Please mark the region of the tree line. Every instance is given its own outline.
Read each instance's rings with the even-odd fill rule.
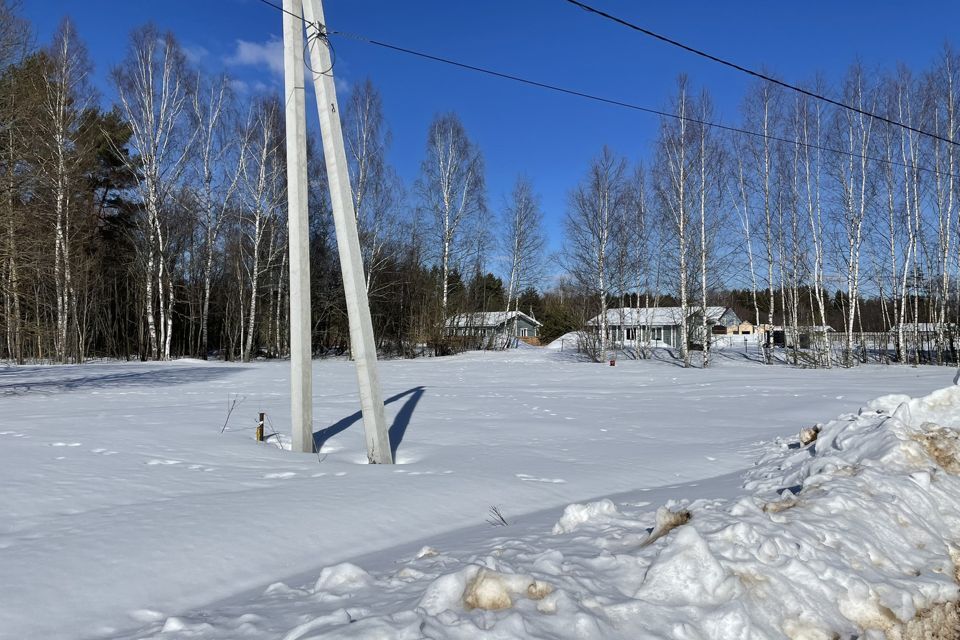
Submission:
[[[81,362],[91,357],[156,359],[215,356],[243,360],[287,354],[288,322],[285,135],[280,95],[239,96],[230,78],[191,67],[175,37],[148,25],[131,32],[125,59],[109,73],[114,102],[106,107],[90,81],[92,63],[70,20],[65,20],[46,47],[31,47],[29,26],[7,2],[0,2],[0,112],[3,233],[0,245],[0,294],[3,303],[1,356],[10,361]],[[407,188],[387,161],[390,138],[380,94],[369,80],[352,89],[345,104],[343,121],[368,290],[380,351],[407,356],[444,351],[444,319],[457,312],[514,308],[537,297],[543,245],[542,213],[530,181],[520,176],[512,198],[495,214],[487,205],[482,154],[454,113],[439,114],[428,129],[420,179]],[[311,135],[308,154],[313,340],[317,353],[340,353],[348,347],[347,321],[320,142]],[[493,275],[492,252],[512,260],[505,280]]]
[[[930,322],[936,362],[954,359],[953,327],[960,303],[960,188],[957,165],[957,55],[947,46],[928,70],[867,70],[855,63],[835,87],[819,76],[804,86],[865,110],[934,134],[934,138],[759,81],[743,97],[737,126],[718,129],[710,95],[680,76],[646,161],[634,163],[603,146],[569,194],[558,252],[548,255],[543,211],[533,181],[522,174],[500,203],[489,203],[482,150],[454,112],[439,113],[427,129],[419,177],[406,185],[389,162],[390,133],[381,96],[369,79],[351,87],[342,115],[368,292],[380,352],[407,357],[449,351],[446,320],[461,312],[520,310],[536,315],[548,341],[599,316],[598,357],[606,350],[606,310],[626,306],[678,306],[707,332],[707,305],[730,304],[755,325],[780,325],[789,330],[831,325],[844,335],[840,355],[816,340],[810,356],[818,366],[854,364],[858,333],[893,329],[895,358],[905,362],[910,331]],[[8,0],[0,0],[0,327],[0,356],[10,361],[80,362],[93,357],[160,359],[185,356],[242,359],[287,355],[288,323],[285,137],[281,98],[273,91],[248,97],[227,77],[191,67],[177,39],[149,24],[130,33],[125,59],[110,72],[109,102],[91,85],[92,61],[68,19],[44,47],[33,46],[29,26]],[[308,142],[313,344],[318,355],[348,349],[346,313],[319,140],[311,134]],[[682,323],[677,357],[692,365],[688,323]],[[709,340],[698,363],[709,365]]]

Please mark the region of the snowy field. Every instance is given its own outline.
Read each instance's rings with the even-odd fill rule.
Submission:
[[[366,466],[353,365],[345,361],[317,361],[314,366],[315,419],[320,455],[295,454],[252,440],[256,414],[266,411],[269,427],[288,430],[288,363],[225,364],[189,361],[0,369],[0,638],[553,638],[807,638],[852,637],[862,628],[884,630],[958,594],[944,532],[959,531],[957,470],[920,445],[934,424],[960,427],[960,395],[952,390],[897,408],[909,398],[881,400],[856,417],[871,399],[894,393],[918,397],[952,384],[953,369],[873,366],[823,371],[761,366],[730,353],[709,370],[685,370],[668,361],[621,361],[614,367],[583,363],[552,349],[528,349],[381,363],[397,466]],[[644,546],[661,506],[690,510],[691,522]],[[799,448],[797,433],[816,423],[826,424],[815,447]],[[883,533],[884,518],[899,518],[897,531]],[[494,505],[508,525],[489,525]],[[225,430],[227,407],[237,400]]]

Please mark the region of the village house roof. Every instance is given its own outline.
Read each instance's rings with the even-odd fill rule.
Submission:
[[[622,322],[624,326],[671,326],[680,324],[683,315],[680,307],[662,307],[648,308],[618,308],[608,309],[606,316],[608,325],[618,325]],[[707,306],[707,322],[717,323],[728,308],[721,306]],[[589,320],[588,324],[592,326],[599,324],[600,315],[597,315]],[[699,308],[690,308],[688,316],[693,316],[699,312]]]
[[[519,317],[536,326],[542,326],[542,323],[521,311],[496,311],[494,312],[479,312],[458,314],[448,319],[444,325],[448,328],[464,328],[497,327],[512,321],[515,317]]]

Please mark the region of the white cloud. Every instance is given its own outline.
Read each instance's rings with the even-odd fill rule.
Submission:
[[[252,42],[244,40],[237,40],[234,53],[225,57],[224,62],[229,65],[243,66],[266,67],[279,76],[283,74],[283,42],[278,38],[272,37],[264,42]]]
[[[243,95],[249,93],[250,87],[248,83],[242,80],[236,79],[230,79],[230,85],[233,90],[236,94]]]
[[[183,45],[182,48],[184,54],[189,62],[193,64],[196,64],[200,62],[209,55],[209,50],[200,45]]]

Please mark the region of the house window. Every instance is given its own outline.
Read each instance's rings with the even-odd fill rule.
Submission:
[[[520,337],[528,337],[528,329],[526,328],[521,328],[520,330],[519,328],[519,333]]]

